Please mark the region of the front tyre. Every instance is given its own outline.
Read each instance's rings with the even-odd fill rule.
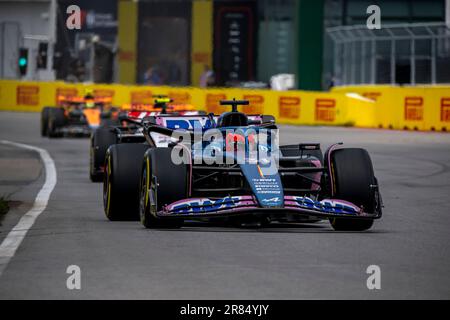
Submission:
[[[145,144],[131,144],[116,144],[111,146],[107,151],[105,162],[105,176],[103,184],[103,197],[105,214],[108,219],[113,221],[126,220],[139,220],[139,190],[142,161],[145,151],[150,147]]]
[[[337,199],[345,200],[363,208],[364,212],[374,214],[380,212],[380,199],[377,187],[377,182],[370,157],[368,153],[365,149],[355,148],[347,148],[343,149],[338,149],[332,152],[331,156],[331,180],[333,193],[332,196]],[[373,219],[330,218],[330,221],[333,228],[339,231],[362,231],[370,229],[373,224]]]
[[[142,168],[140,190],[140,219],[142,224],[147,228],[177,228],[181,227],[183,223],[183,219],[175,218],[159,218],[156,216],[158,211],[162,210],[163,206],[188,197],[188,167],[185,163],[177,165],[172,162],[171,157],[171,148],[152,148],[145,153]]]
[[[118,142],[117,135],[109,128],[99,127],[92,135],[91,141],[90,160],[90,178],[92,182],[99,182],[103,181],[104,175],[102,169],[104,170],[105,159],[106,157],[106,152],[110,146],[115,144]]]
[[[44,107],[41,112],[41,136],[44,137],[48,135],[49,117],[50,109],[53,109],[50,107]]]
[[[49,137],[53,138],[62,136],[59,131],[60,128],[64,127],[66,120],[65,116],[64,109],[60,108],[50,108],[48,112],[48,127],[47,132]]]

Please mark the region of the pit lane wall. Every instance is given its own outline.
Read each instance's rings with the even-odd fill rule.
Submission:
[[[220,113],[230,108],[218,105],[220,100],[233,98],[250,100],[250,105],[241,107],[242,112],[270,114],[275,116],[278,123],[310,125],[331,125],[418,130],[448,131],[450,127],[450,86],[422,87],[362,86],[335,88],[330,92],[290,91],[280,92],[268,90],[233,89],[205,89],[186,87],[156,87],[113,84],[109,85],[95,84],[73,84],[61,82],[30,82],[6,80],[0,80],[0,110],[39,112],[45,106],[55,106],[57,95],[84,95],[87,89],[92,90],[95,96],[112,97],[114,105],[119,106],[126,103],[153,103],[153,95],[168,95],[177,103],[192,104],[198,108],[209,112]]]

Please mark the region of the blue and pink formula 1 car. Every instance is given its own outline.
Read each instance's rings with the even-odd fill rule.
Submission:
[[[273,221],[295,222],[310,219],[328,219],[335,230],[360,231],[369,229],[373,224],[374,219],[380,218],[382,213],[382,202],[370,157],[366,150],[357,148],[344,148],[339,144],[332,145],[323,155],[318,144],[302,144],[278,146],[278,130],[273,117],[262,115],[246,115],[237,111],[237,107],[249,101],[221,101],[221,105],[232,105],[232,111],[219,116],[211,115],[182,116],[160,115],[142,121],[145,143],[116,144],[109,148],[106,156],[103,195],[106,216],[111,220],[139,219],[146,228],[173,228],[182,226],[184,220],[195,220],[224,219],[241,226],[263,226]],[[155,142],[155,135],[167,137],[165,146]]]

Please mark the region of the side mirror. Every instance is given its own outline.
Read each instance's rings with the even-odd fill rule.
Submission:
[[[156,117],[154,116],[147,116],[142,119],[142,124],[145,125],[156,124]]]
[[[262,123],[275,123],[275,117],[271,115],[262,115]]]

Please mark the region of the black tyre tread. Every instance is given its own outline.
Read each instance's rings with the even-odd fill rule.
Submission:
[[[48,135],[48,127],[49,115],[50,109],[53,107],[44,107],[41,112],[41,136],[45,137],[46,136]]]
[[[99,182],[103,180],[103,174],[96,172],[99,167],[104,165],[107,151],[110,146],[115,144],[118,142],[117,135],[108,128],[100,127],[93,133],[91,143],[91,152],[90,154],[92,158],[90,162],[90,177],[93,182]]]
[[[151,171],[158,179],[158,210],[160,210],[163,205],[169,204],[177,200],[185,198],[187,194],[187,166],[184,164],[177,165],[172,162],[171,155],[172,148],[153,148],[148,151],[151,161]]]
[[[375,192],[371,185],[375,184],[374,172],[371,160],[369,154],[365,149],[357,148],[344,148],[333,151],[331,158],[334,187],[334,197],[351,202],[359,206],[363,206],[365,212],[374,213],[376,205]],[[373,223],[373,219],[346,219],[334,218],[329,220],[335,230],[350,231],[361,231],[369,229]]]
[[[108,213],[105,200],[104,207],[106,216],[111,220],[138,220],[139,216],[139,192],[141,169],[142,161],[145,151],[150,147],[145,144],[131,144],[116,144],[111,146],[107,152],[107,157],[110,157],[111,171],[111,176],[104,178],[104,193],[106,192],[107,182],[110,178],[111,184],[110,205]]]
[[[151,176],[156,176],[158,185],[157,190],[157,211],[161,210],[163,206],[187,197],[188,173],[186,164],[177,165],[172,162],[171,155],[172,148],[152,148],[147,151],[145,157],[149,159]],[[179,219],[159,219],[151,215],[146,209],[146,218],[140,220],[146,228],[174,228],[181,227],[183,220]],[[145,160],[142,166],[146,166]]]
[[[48,136],[51,137],[59,137],[59,136],[55,129],[59,127],[63,127],[64,126],[66,121],[64,113],[64,109],[60,108],[51,108],[49,112],[49,123]]]
[[[344,199],[360,206],[362,205],[367,212],[373,213],[375,205],[375,201],[373,189],[369,187],[375,183],[374,173],[372,163],[369,154],[365,149],[355,148],[349,148],[347,149],[339,149],[333,152],[332,163],[334,171],[334,176],[336,189],[335,193]]]

